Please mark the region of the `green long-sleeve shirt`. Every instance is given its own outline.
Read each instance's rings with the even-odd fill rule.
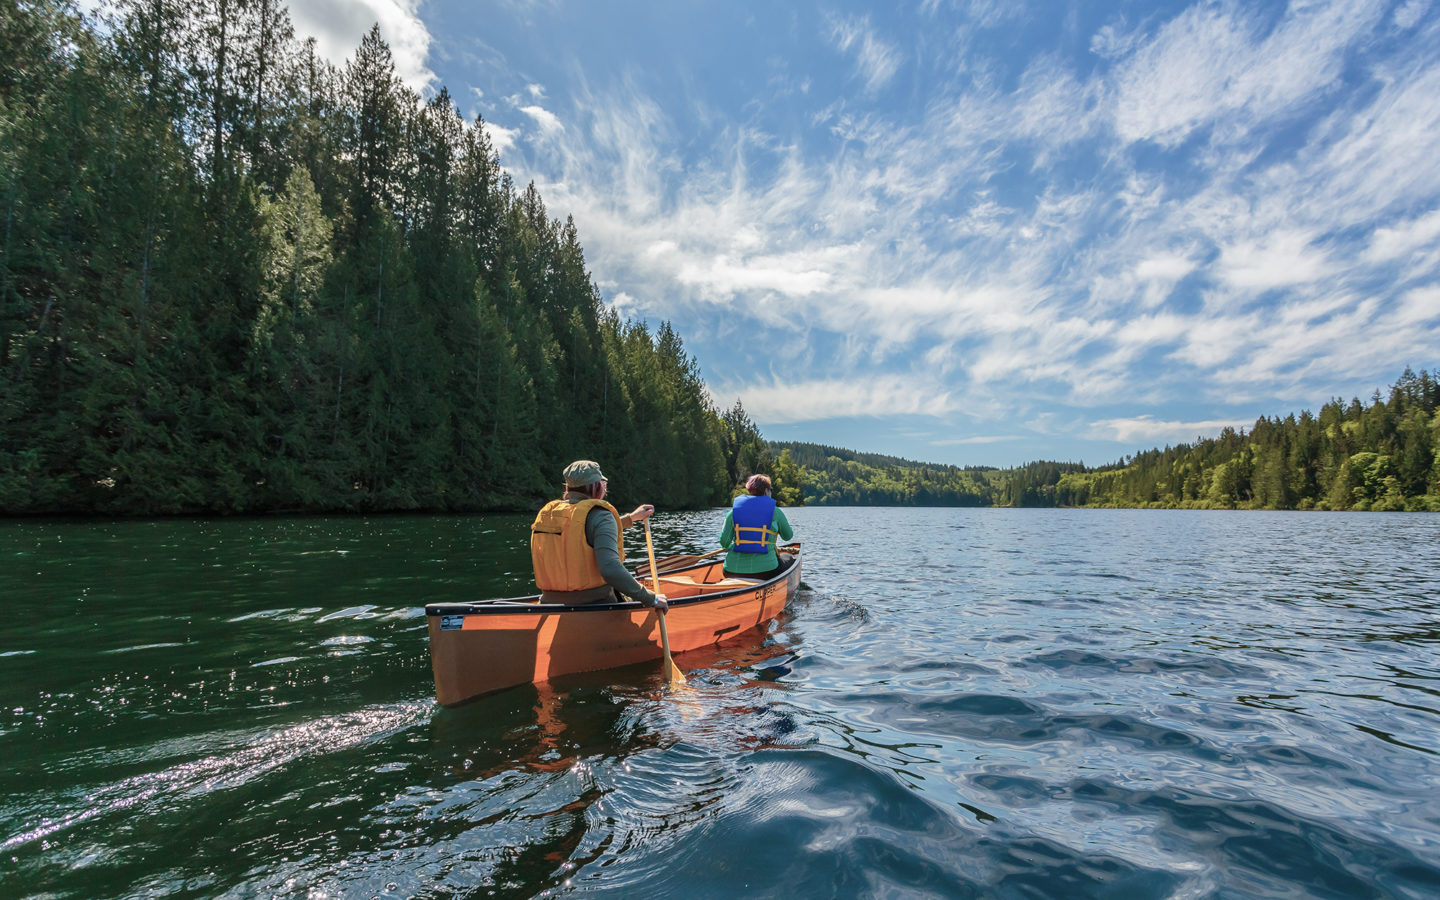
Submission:
[[[751,553],[732,550],[727,554],[724,566],[726,570],[739,574],[768,572],[778,567],[779,563],[776,551],[776,541],[772,536],[765,553]],[[783,511],[777,506],[772,517],[771,528],[783,539],[787,541],[793,539],[793,531]],[[728,549],[732,547],[734,539],[733,511],[728,512],[719,539],[721,546]]]

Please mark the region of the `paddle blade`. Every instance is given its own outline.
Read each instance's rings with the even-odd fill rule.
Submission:
[[[686,684],[686,678],[674,663],[671,653],[665,612],[662,609],[659,613],[658,620],[663,652],[662,670],[668,683],[672,685],[682,685]]]
[[[665,661],[665,675],[667,682],[672,685],[679,686],[687,685],[687,680],[685,676],[671,658],[667,657]]]

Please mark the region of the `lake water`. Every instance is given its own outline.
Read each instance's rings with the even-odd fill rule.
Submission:
[[[449,711],[434,702],[422,605],[528,591],[527,516],[420,517],[0,523],[0,889],[6,897],[510,897],[588,895],[623,897],[1440,897],[1440,516],[1395,514],[829,508],[787,510],[805,550],[804,588],[777,622],[712,651],[678,657],[694,690],[672,694],[649,665],[507,691]],[[710,550],[723,512],[657,516],[660,554]]]

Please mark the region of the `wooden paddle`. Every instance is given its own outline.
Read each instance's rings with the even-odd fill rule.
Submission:
[[[718,548],[702,555],[684,554],[665,558],[658,561],[658,571],[663,574],[672,571],[690,567],[703,560],[711,558],[725,552],[725,548]]]
[[[657,608],[663,651],[663,669],[668,683],[675,684],[686,684],[686,678],[673,661],[671,654],[666,623],[666,614],[664,610]],[[648,517],[644,522],[648,558],[650,563],[652,583],[652,590],[656,595],[660,593],[657,570]]]

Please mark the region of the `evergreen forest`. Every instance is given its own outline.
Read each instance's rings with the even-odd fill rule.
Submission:
[[[728,433],[676,331],[618,319],[590,279],[575,222],[552,219],[534,185],[514,185],[479,121],[466,121],[445,89],[425,100],[398,79],[390,50],[376,27],[341,68],[318,58],[314,41],[297,41],[281,0],[125,0],[98,20],[59,0],[0,1],[0,514],[132,514],[521,509],[557,494],[561,468],[574,457],[601,460],[617,501],[696,507],[729,501],[744,443],[764,447],[757,432]]]
[[[314,41],[297,41],[281,0],[122,0],[100,19],[85,16],[66,0],[0,0],[0,515],[530,510],[557,491],[561,468],[575,457],[601,460],[616,500],[688,509],[726,503],[752,472],[771,474],[777,500],[792,505],[1089,506],[1308,509],[1440,510],[1440,388],[1434,375],[1406,370],[1385,396],[1326,403],[1319,412],[1259,419],[1250,430],[1148,451],[1102,467],[1043,461],[1012,469],[936,465],[812,444],[766,442],[740,403],[717,410],[675,329],[620,319],[591,281],[575,222],[552,218],[535,186],[513,184],[480,120],[466,121],[444,88],[426,100],[403,83],[378,28],[372,29],[342,68],[318,57]]]
[[[1145,451],[1106,466],[1042,461],[1011,469],[942,466],[812,444],[771,442],[769,451],[787,486],[811,505],[855,505],[1210,508],[1440,511],[1440,380],[1423,369],[1418,376],[1408,367],[1384,396],[1378,390],[1368,401],[1331,399],[1317,413],[1259,418],[1248,432],[1226,428],[1218,437]]]

